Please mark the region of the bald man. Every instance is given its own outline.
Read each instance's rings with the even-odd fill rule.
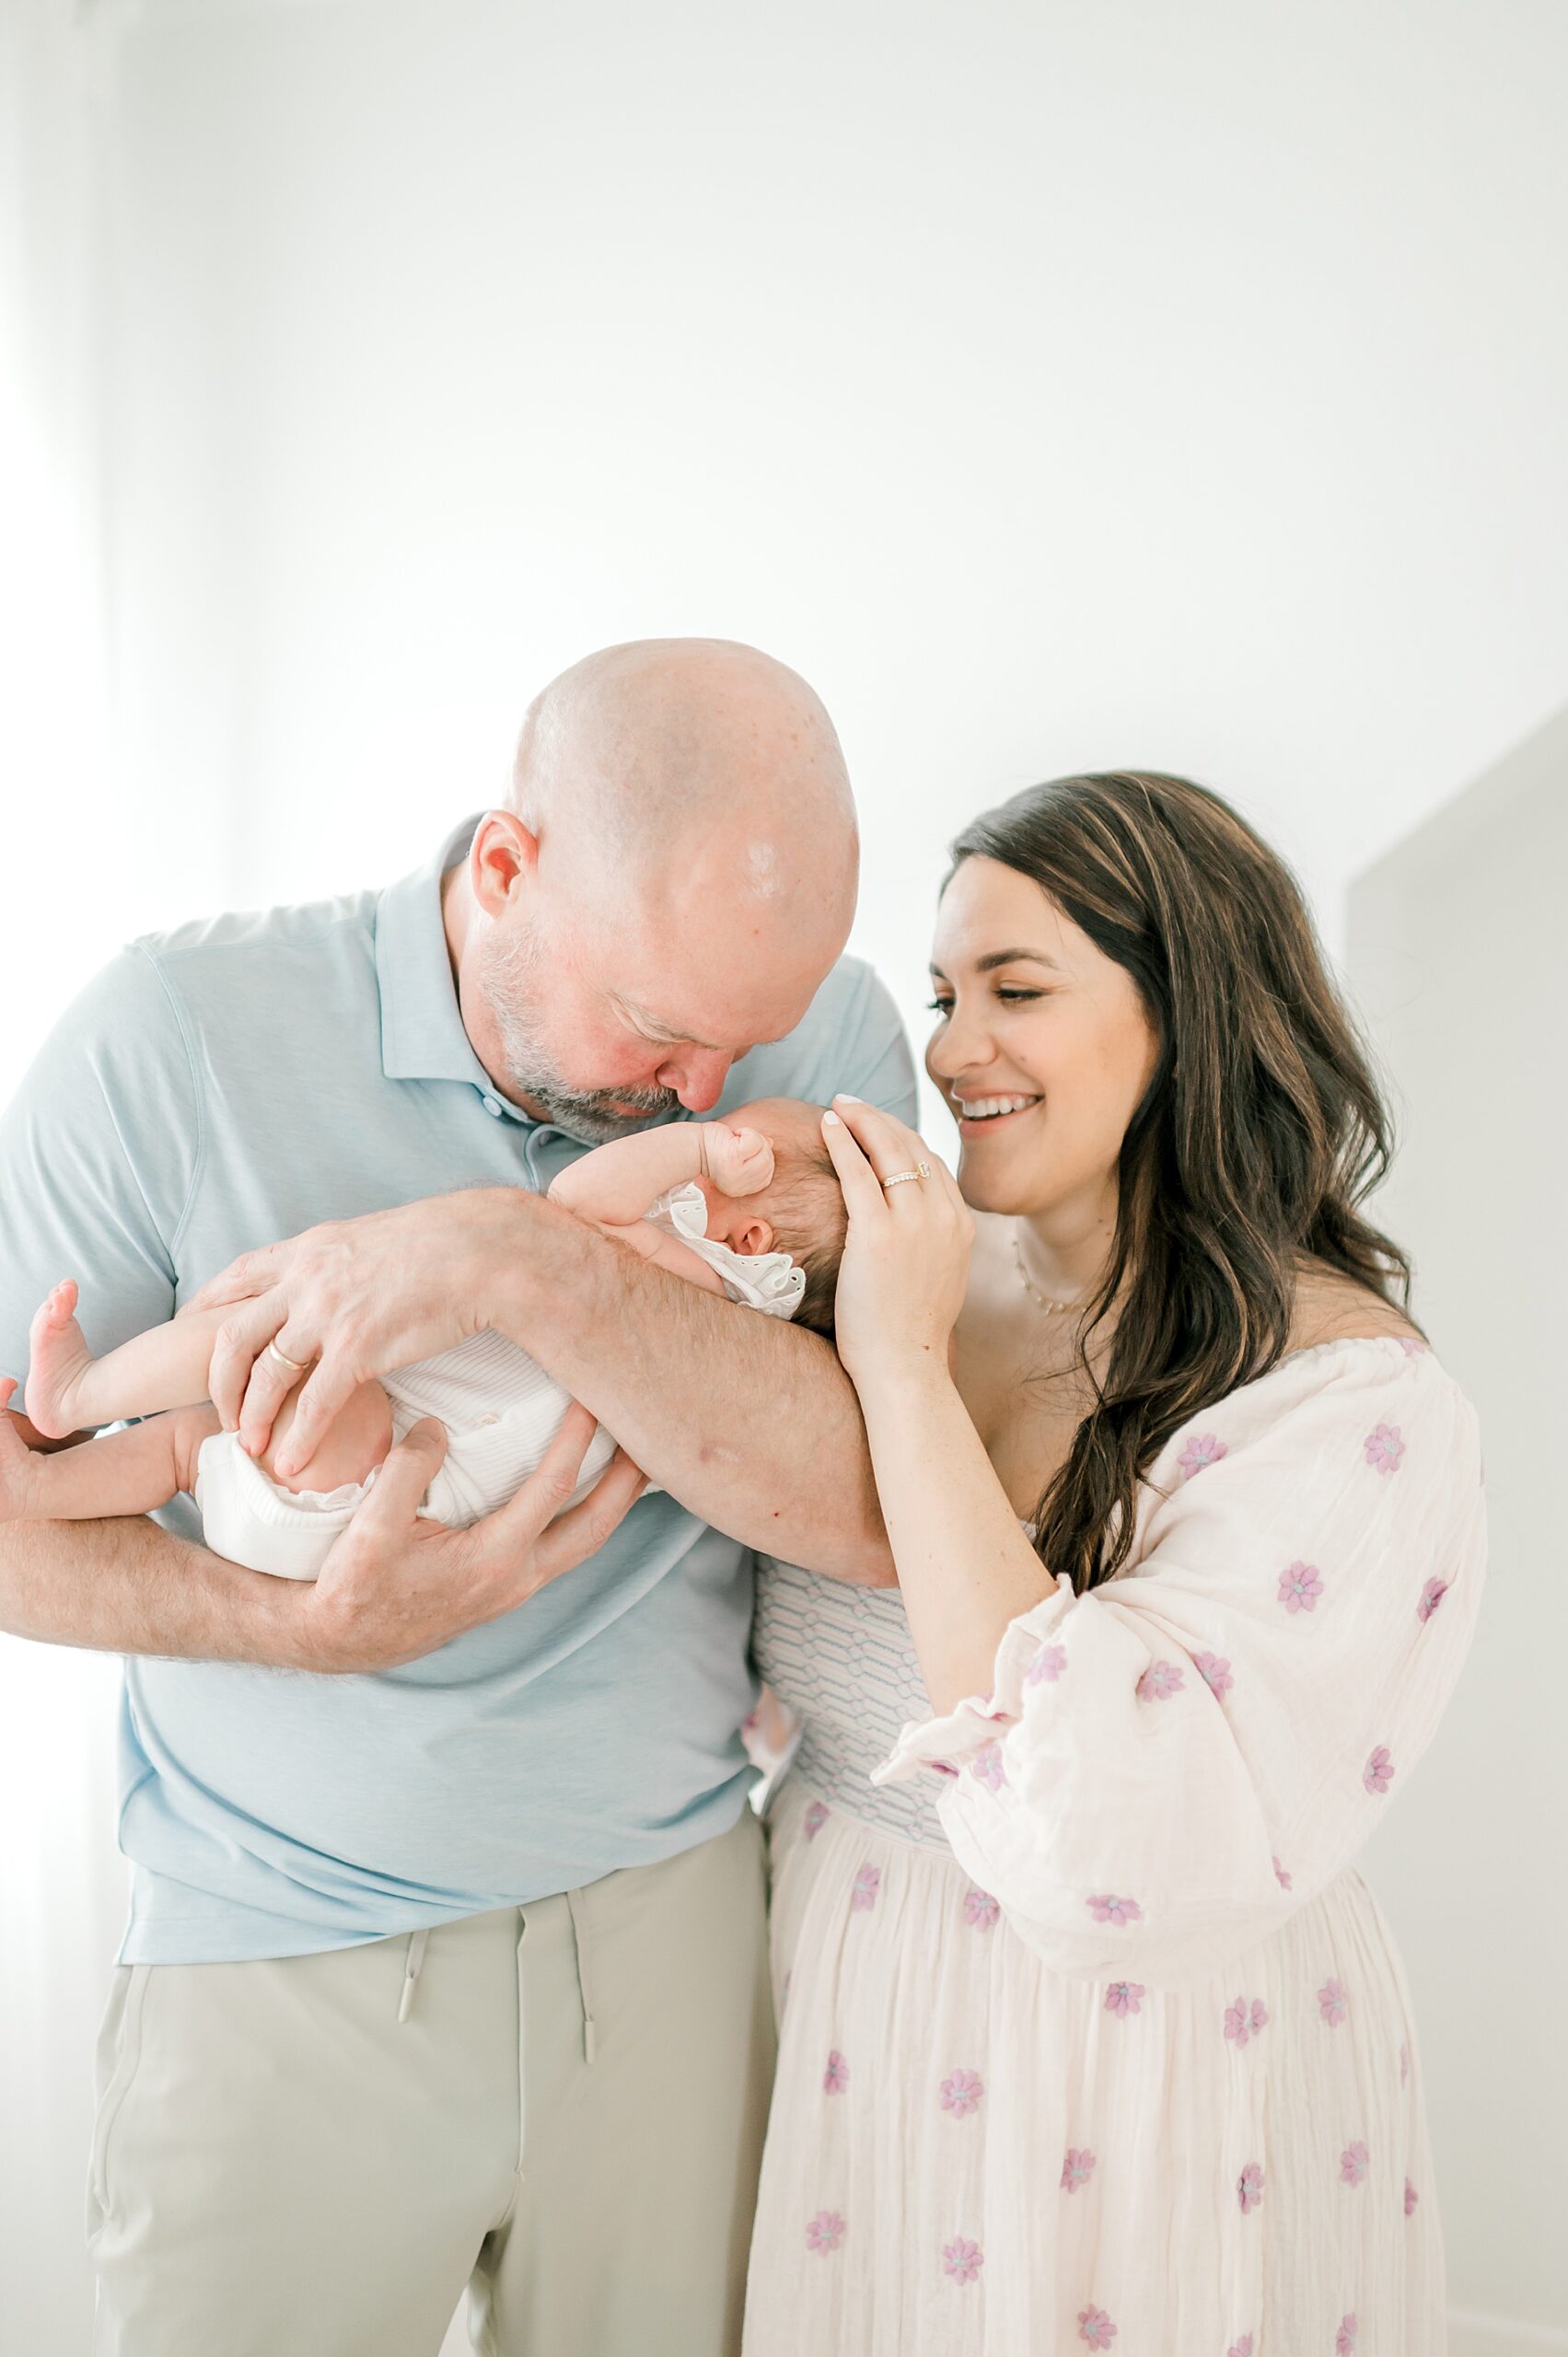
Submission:
[[[134,1871],[131,1917],[104,2025],[88,2223],[100,2293],[96,2350],[121,2357],[433,2357],[465,2284],[476,2348],[506,2357],[714,2357],[733,2351],[772,2054],[760,1841],[738,1729],[755,1696],[748,1655],[751,1548],[863,1583],[891,1576],[852,1390],[819,1338],[739,1309],[633,1256],[543,1200],[550,1179],[586,1147],[633,1127],[776,1094],[822,1100],[841,1087],[910,1116],[913,1080],[900,1023],[875,976],[842,953],[854,904],[854,812],[832,725],[804,681],[755,650],[714,641],[610,648],[567,671],[529,709],[505,802],[455,829],[426,868],[386,891],[202,923],[132,945],[67,1013],[0,1126],[0,1373],[24,1375],[29,1315],[59,1276],[78,1278],[87,1340],[100,1353],[204,1292],[233,1304],[212,1377],[225,1420],[262,1441],[297,1362],[312,1365],[288,1440],[299,1451],[354,1385],[492,1326],[518,1342],[583,1404],[542,1472],[491,1520],[458,1533],[416,1518],[444,1435],[422,1425],[395,1451],[315,1585],[274,1581],[206,1554],[190,1500],[152,1522],[0,1527],[0,1625],[126,1655],[121,1840]],[[556,1523],[592,1411],[627,1451],[586,1504]]]

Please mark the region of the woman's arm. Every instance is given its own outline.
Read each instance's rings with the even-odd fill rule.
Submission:
[[[922,1362],[906,1367],[884,1362],[863,1383],[861,1399],[879,1498],[916,1652],[935,1712],[950,1711],[961,1699],[990,1691],[997,1648],[1009,1624],[1054,1592],[1058,1584],[1040,1561],[1016,1516],[967,1410],[945,1367]]]
[[[1121,1971],[1168,1987],[1210,1970],[1271,1931],[1346,1867],[1430,1740],[1467,1652],[1485,1574],[1484,1506],[1475,1417],[1455,1386],[1412,1336],[1353,1334],[1295,1355],[1223,1401],[1153,1469],[1130,1569],[1082,1596],[1023,1562],[1024,1542],[945,1378],[942,1350],[961,1298],[966,1237],[960,1207],[935,1181],[886,1190],[877,1178],[921,1158],[920,1141],[845,1108],[876,1167],[842,1127],[827,1129],[852,1213],[840,1283],[839,1336],[862,1389],[896,1558],[935,1714],[907,1728],[877,1781],[930,1779],[953,1852],[1053,1971],[1098,1979]]]

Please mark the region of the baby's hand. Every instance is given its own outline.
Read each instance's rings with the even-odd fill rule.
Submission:
[[[714,1120],[703,1126],[708,1176],[721,1193],[734,1198],[753,1194],[771,1183],[774,1170],[774,1155],[769,1141],[757,1129]]]

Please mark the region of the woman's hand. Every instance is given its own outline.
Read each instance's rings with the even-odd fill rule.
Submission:
[[[836,1290],[835,1330],[840,1357],[859,1388],[881,1376],[932,1370],[947,1377],[949,1339],[965,1295],[975,1225],[952,1175],[917,1133],[893,1117],[854,1097],[839,1097],[823,1120],[823,1136],[843,1190],[850,1223]],[[923,1166],[931,1175],[886,1188],[889,1178]]]
[[[308,1461],[335,1414],[360,1383],[453,1346],[489,1323],[483,1308],[522,1246],[526,1222],[551,1212],[519,1189],[490,1189],[459,1192],[309,1229],[293,1238],[242,1255],[200,1290],[181,1310],[233,1306],[214,1344],[209,1393],[226,1430],[236,1431],[252,1457],[266,1448],[280,1405],[300,1377],[291,1360],[311,1369],[299,1389],[296,1415],[273,1467],[280,1479],[291,1479]]]
[[[420,1422],[388,1456],[365,1500],[329,1552],[318,1579],[302,1596],[301,1667],[323,1673],[370,1675],[425,1656],[464,1631],[512,1610],[602,1547],[645,1487],[646,1477],[620,1449],[587,1497],[563,1513],[597,1426],[592,1412],[574,1402],[537,1470],[502,1507],[466,1529],[454,1530],[416,1512],[446,1452],[446,1432],[434,1418]]]

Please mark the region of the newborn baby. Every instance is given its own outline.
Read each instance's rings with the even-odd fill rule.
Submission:
[[[490,1329],[443,1353],[358,1387],[291,1482],[274,1480],[272,1462],[292,1419],[293,1395],[283,1404],[267,1449],[253,1461],[206,1399],[211,1353],[226,1309],[191,1314],[147,1331],[95,1362],[75,1320],[76,1287],[60,1284],[33,1318],[25,1408],[44,1438],[62,1438],[131,1416],[148,1420],[57,1454],[26,1449],[10,1421],[0,1414],[0,1519],[73,1519],[146,1513],[185,1490],[195,1496],[207,1548],[231,1561],[280,1576],[311,1580],[395,1442],[424,1416],[437,1416],[448,1432],[448,1448],[420,1512],[459,1528],[496,1509],[536,1470],[569,1405],[566,1394],[521,1350]],[[550,1199],[691,1283],[830,1334],[837,1271],[847,1226],[843,1197],[819,1133],[820,1109],[791,1099],[751,1103],[728,1120],[675,1124],[614,1141],[583,1156],[551,1185]],[[616,1446],[600,1426],[588,1449],[574,1500],[587,1494]],[[0,1384],[0,1410],[16,1387]]]

